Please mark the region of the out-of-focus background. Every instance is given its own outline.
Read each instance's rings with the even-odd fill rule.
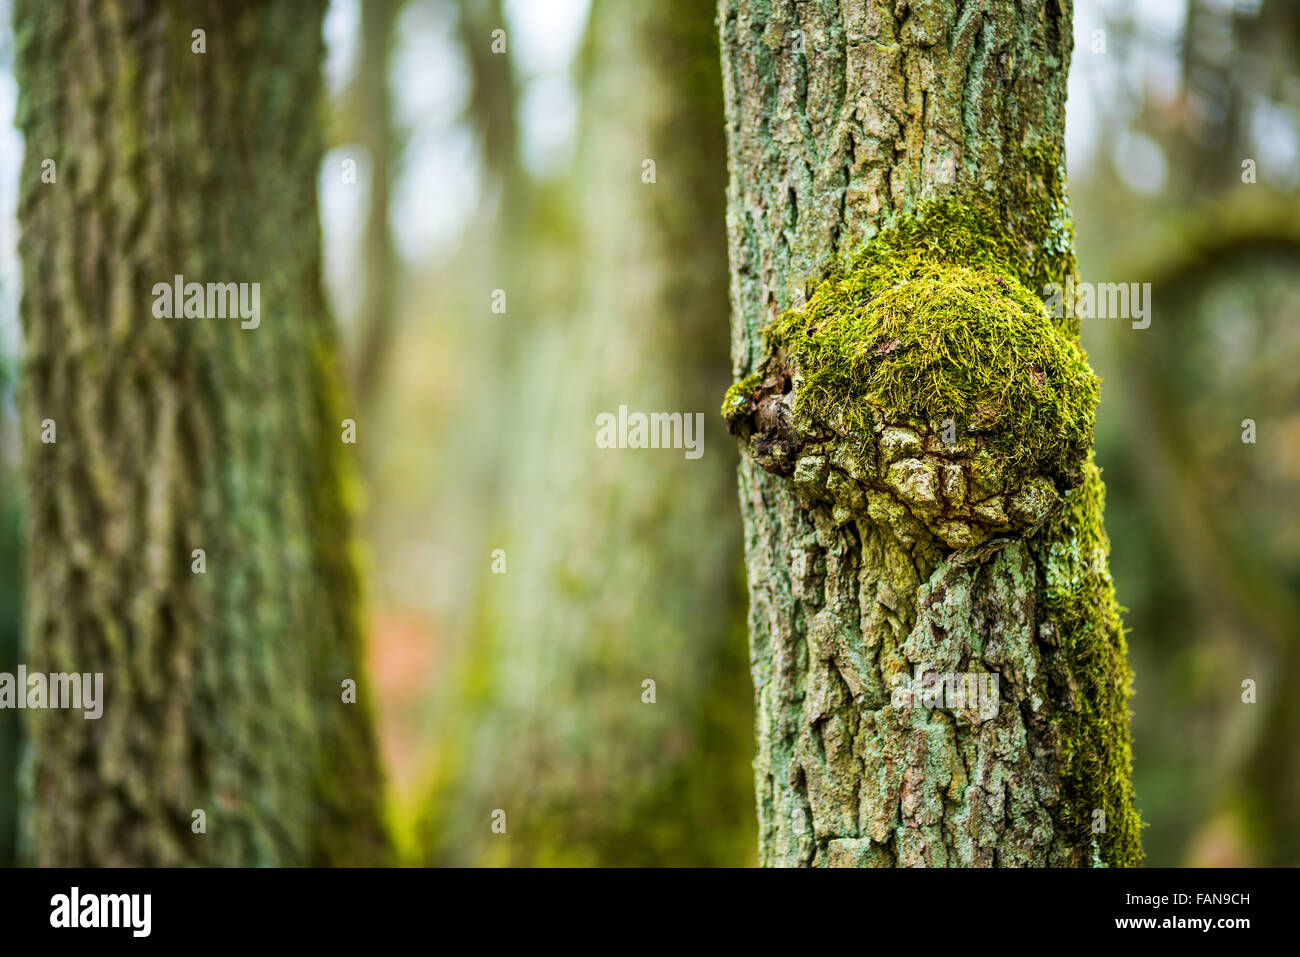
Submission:
[[[370,659],[395,829],[405,861],[432,864],[738,864],[755,861],[750,698],[734,448],[715,413],[729,371],[721,82],[712,3],[690,0],[637,4],[607,0],[333,0],[326,22],[330,146],[319,174],[326,281],[361,422]],[[1104,383],[1096,450],[1107,484],[1112,563],[1136,671],[1135,776],[1149,865],[1300,864],[1300,398],[1300,7],[1289,0],[1079,0],[1067,119],[1068,174],[1083,280],[1152,283],[1151,327],[1085,319],[1084,344]],[[8,1],[0,0],[0,672],[21,662],[21,511],[15,393],[20,353],[15,207],[23,142],[12,126],[15,97]],[[704,458],[672,453],[603,454],[593,445],[596,415],[619,408],[705,412]],[[0,710],[0,863],[12,863],[20,712]],[[486,816],[499,807],[510,813],[510,841],[493,840]],[[1240,683],[1255,681],[1259,704],[1242,704]],[[1254,420],[1256,442],[1242,442],[1245,419]]]

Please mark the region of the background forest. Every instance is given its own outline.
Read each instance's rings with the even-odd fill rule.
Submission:
[[[401,861],[418,864],[743,865],[754,863],[753,732],[734,445],[715,412],[730,377],[722,89],[713,3],[691,0],[331,0],[326,18],[327,150],[318,178],[326,287],[359,431],[366,655],[388,789],[388,817]],[[1300,485],[1300,7],[1288,0],[1078,0],[1067,116],[1068,180],[1083,280],[1152,283],[1151,327],[1085,319],[1082,341],[1103,383],[1095,446],[1108,488],[1106,521],[1134,670],[1134,775],[1149,866],[1300,865]],[[22,661],[23,572],[17,385],[21,354],[17,206],[24,141],[12,124],[18,99],[9,3],[0,0],[0,673]],[[606,453],[592,443],[596,415],[619,407],[705,411],[705,455]],[[21,713],[0,710],[0,864],[14,863]],[[509,840],[492,834],[487,814],[511,807]],[[1256,680],[1260,704],[1242,705],[1239,683]],[[1257,443],[1240,441],[1245,418],[1257,423]],[[643,680],[655,681],[655,704],[641,703]]]

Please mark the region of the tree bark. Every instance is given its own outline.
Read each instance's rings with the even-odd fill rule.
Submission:
[[[721,0],[720,15],[729,153],[728,222],[731,261],[733,387],[723,411],[746,444],[739,475],[751,601],[750,644],[757,713],[756,783],[762,864],[788,866],[881,866],[1134,865],[1141,859],[1129,768],[1126,647],[1109,576],[1099,473],[1086,450],[1039,485],[1048,510],[983,528],[976,491],[992,451],[972,419],[959,438],[982,451],[967,460],[937,444],[939,422],[877,404],[860,433],[813,405],[813,369],[801,367],[774,328],[803,328],[802,356],[815,355],[833,325],[858,321],[834,306],[863,256],[885,264],[906,253],[967,295],[989,276],[1038,292],[1075,271],[1063,175],[1064,104],[1072,35],[1069,6],[1055,1],[886,4],[853,0],[837,5]],[[961,709],[897,706],[900,675],[998,674],[996,718]],[[952,216],[927,235],[933,209],[985,209],[997,223],[989,244],[963,237]],[[1075,354],[1078,323],[1065,317],[1032,341],[1059,357]],[[851,304],[861,316],[921,274],[904,262],[897,286],[873,287]],[[840,346],[876,370],[903,340],[854,342]],[[943,477],[943,492],[928,497],[895,480],[893,465]],[[868,394],[864,377],[841,386],[845,408]],[[983,374],[976,354],[952,354],[945,361]],[[1005,481],[1006,503],[1029,494],[1028,484]],[[1091,407],[1070,424],[1091,440]],[[934,296],[922,296],[908,307],[931,316]]]
[[[89,721],[77,710],[28,711],[32,745],[24,836],[28,856],[39,865],[325,865],[382,863],[388,846],[380,821],[381,787],[361,666],[357,576],[350,544],[350,471],[340,439],[347,404],[338,389],[337,356],[320,289],[316,180],[320,162],[321,19],[324,4],[106,2],[61,4],[24,0],[14,8],[20,125],[27,142],[20,203],[25,353],[22,387],[28,520],[27,663],[30,671],[103,673],[103,716]],[[237,319],[156,317],[154,288],[178,274],[188,282],[260,282],[260,326],[244,330]],[[343,703],[342,682],[358,681],[358,704]],[[46,158],[56,161],[57,182],[41,182]],[[55,443],[41,441],[43,419],[55,422]],[[195,573],[193,549],[205,549],[206,572]],[[205,30],[206,52],[194,52],[193,30]],[[206,833],[196,833],[194,810],[206,813]]]

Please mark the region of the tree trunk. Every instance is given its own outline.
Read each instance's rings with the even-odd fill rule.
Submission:
[[[352,373],[353,390],[361,406],[369,406],[377,389],[394,334],[396,305],[393,293],[398,273],[389,217],[394,138],[389,71],[394,28],[400,9],[400,0],[367,0],[362,7],[361,61],[354,81],[359,115],[355,119],[370,162],[369,195],[363,247],[365,267],[364,294],[359,308],[357,354]]]
[[[103,715],[87,721],[80,710],[28,711],[32,744],[24,841],[40,865],[306,865],[382,863],[387,849],[380,821],[381,787],[361,666],[357,579],[350,544],[349,468],[339,436],[347,405],[340,394],[332,332],[319,288],[318,174],[322,3],[48,3],[23,0],[15,8],[18,122],[27,143],[20,202],[25,360],[22,382],[28,515],[27,664],[31,672],[103,673]],[[156,285],[179,275],[187,282],[260,283],[260,325],[244,329],[239,318],[159,318]],[[344,680],[358,680],[358,704],[343,703]],[[41,181],[46,158],[56,161],[56,183]],[[42,442],[43,420],[53,420],[55,443]],[[206,812],[206,833],[197,833],[196,809]],[[205,570],[198,574],[194,549],[204,549]]]
[[[744,865],[752,856],[752,828],[735,810],[746,802],[751,718],[745,680],[739,518],[732,503],[730,442],[705,434],[702,458],[688,460],[683,449],[614,449],[597,447],[597,416],[619,408],[693,414],[711,408],[728,379],[725,334],[716,320],[726,309],[725,154],[713,11],[693,0],[640,5],[598,0],[592,5],[584,63],[580,169],[582,245],[581,302],[573,317],[541,316],[520,350],[519,411],[511,426],[519,444],[502,505],[506,574],[488,577],[484,630],[476,636],[466,683],[465,725],[444,736],[463,750],[440,755],[449,789],[429,802],[433,861],[515,864]],[[497,809],[505,812],[505,833],[490,830]],[[647,158],[656,162],[654,182],[642,179]]]
[[[22,659],[20,635],[22,592],[20,517],[17,489],[0,487],[0,672],[13,674]],[[0,867],[14,866],[16,862],[16,829],[18,802],[17,777],[23,745],[22,711],[0,709]],[[17,441],[11,442],[5,423],[0,423],[0,446],[17,449]],[[0,475],[7,483],[11,468],[11,463],[0,461]]]
[[[885,4],[848,0],[840,5],[722,0],[720,13],[730,168],[728,223],[732,268],[732,356],[738,382],[724,399],[724,416],[745,445],[739,477],[751,600],[751,658],[758,714],[756,776],[762,864],[794,866],[1134,865],[1141,859],[1131,787],[1125,642],[1107,566],[1100,477],[1090,452],[1096,385],[1077,345],[1078,321],[1048,316],[1040,297],[1075,271],[1063,158],[1064,103],[1072,33],[1068,3]],[[986,692],[961,701],[954,683],[967,674]],[[947,697],[905,679],[938,675]]]

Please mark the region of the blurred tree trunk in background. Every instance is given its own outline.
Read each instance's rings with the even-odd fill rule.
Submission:
[[[337,356],[319,285],[318,177],[323,4],[100,2],[77,6],[22,0],[14,6],[19,125],[27,142],[20,201],[25,357],[22,384],[28,531],[27,664],[32,671],[104,672],[103,717],[86,721],[78,710],[27,711],[32,743],[23,839],[32,860],[41,865],[376,864],[386,860],[379,774],[361,665],[357,578],[350,543],[349,468],[340,439],[340,421],[350,414],[338,389]],[[237,319],[155,318],[152,286],[178,275],[192,282],[260,282],[260,327],[244,330]],[[358,681],[358,704],[342,703],[344,680]],[[192,549],[205,549],[206,573],[193,573]],[[57,183],[42,183],[42,162],[57,163]],[[40,441],[46,419],[56,423],[57,443]],[[195,809],[206,812],[206,834],[191,829]],[[207,52],[192,52],[201,28]]]
[[[528,180],[519,160],[518,92],[513,57],[508,48],[494,53],[493,31],[505,28],[506,20],[501,0],[460,0],[457,33],[460,47],[466,57],[471,84],[466,108],[467,118],[476,133],[483,165],[498,192],[493,227],[501,232],[497,241],[501,248],[500,255],[507,263],[522,250],[522,241],[528,236],[518,222],[527,202]]]
[[[694,0],[638,5],[595,0],[583,60],[583,111],[578,172],[584,257],[578,265],[583,301],[575,316],[560,322],[536,321],[521,334],[517,413],[509,427],[515,457],[505,480],[503,535],[508,571],[486,582],[481,624],[465,668],[461,727],[445,732],[438,777],[424,826],[432,863],[742,864],[753,858],[748,765],[752,726],[744,668],[738,519],[730,477],[732,453],[711,413],[727,375],[725,335],[717,320],[727,310],[724,211],[725,164],[714,11]],[[703,458],[687,461],[682,450],[611,450],[596,448],[596,416],[624,405],[643,411],[708,412]],[[506,811],[506,834],[492,833],[492,814]],[[643,182],[643,161],[655,162],[655,182]],[[644,702],[646,680],[654,681],[654,704]]]
[[[367,0],[362,5],[361,61],[354,83],[357,89],[350,99],[354,113],[349,118],[358,129],[370,159],[368,207],[364,243],[365,269],[365,290],[360,309],[358,342],[352,376],[353,390],[360,404],[368,405],[375,392],[393,338],[396,319],[394,287],[398,277],[389,219],[390,185],[395,149],[389,71],[394,25],[401,8],[401,0]]]
[[[797,495],[788,479],[766,471],[747,453],[739,473],[751,596],[750,638],[757,711],[760,860],[767,865],[832,866],[1133,864],[1141,860],[1130,779],[1125,648],[1106,561],[1099,474],[1089,458],[1083,479],[1036,536],[995,539],[981,549],[953,550],[938,539],[900,537],[873,512],[842,517]],[[734,373],[746,377],[763,367],[764,326],[803,298],[829,259],[868,251],[878,229],[920,214],[922,200],[990,205],[1019,256],[1005,264],[1035,294],[1074,271],[1063,179],[1064,104],[1073,30],[1068,2],[884,6],[865,0],[833,5],[722,0],[721,21],[729,142]],[[981,723],[953,711],[890,707],[895,678],[916,670],[950,672],[1001,673],[998,717]],[[936,250],[963,237],[933,235]]]
[[[0,487],[0,673],[13,674],[21,660],[21,613],[22,593],[20,511],[16,489]],[[23,739],[21,711],[6,709],[0,711],[0,868],[16,864],[16,829],[18,802],[17,778]],[[4,423],[0,421],[0,451],[6,447],[17,448],[17,443],[10,444]],[[7,477],[11,472],[11,464],[0,460],[0,477]],[[4,401],[4,369],[0,366],[0,401]]]
[[[495,530],[500,522],[498,503],[510,478],[501,471],[498,444],[481,442],[482,435],[504,435],[512,429],[510,401],[502,401],[503,384],[511,384],[529,337],[521,331],[538,316],[539,257],[527,255],[531,245],[544,241],[536,217],[536,186],[520,160],[519,90],[514,48],[496,46],[493,32],[507,26],[502,0],[459,0],[456,36],[467,66],[470,84],[463,120],[475,134],[480,166],[485,174],[479,207],[463,239],[460,258],[462,287],[474,291],[469,315],[483,315],[473,332],[482,361],[488,364],[485,374],[473,376],[463,404],[475,411],[460,429],[454,429],[445,446],[447,456],[454,456],[475,515],[490,515],[489,526]],[[489,312],[497,289],[506,293],[505,313]],[[466,607],[472,607],[485,597],[480,593],[466,595]]]

